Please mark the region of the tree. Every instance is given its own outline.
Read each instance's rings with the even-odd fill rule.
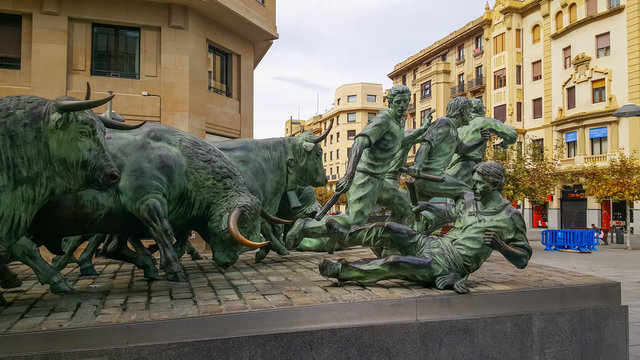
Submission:
[[[558,168],[559,164],[556,158],[556,152],[549,154],[539,145],[529,139],[524,146],[517,144],[511,145],[508,151],[502,150],[499,145],[494,146],[492,151],[485,152],[485,160],[491,160],[501,162],[505,169],[506,180],[503,192],[503,196],[512,201],[519,201],[524,203],[525,198],[534,205],[544,202],[548,195],[554,192],[555,187],[559,184]]]
[[[631,219],[631,206],[633,202],[640,199],[640,161],[635,151],[628,155],[621,151],[618,155],[610,158],[607,166],[599,166],[592,164],[578,169],[583,175],[586,195],[594,197],[600,201],[607,199],[625,200],[628,211],[627,219]],[[629,222],[627,222],[627,248],[631,250],[630,241],[630,229]]]
[[[324,186],[320,187],[314,188],[316,195],[317,201],[322,205],[326,204],[333,195],[334,195],[335,191],[331,190]],[[336,205],[347,205],[347,201],[346,194],[341,194],[341,195],[336,203]]]

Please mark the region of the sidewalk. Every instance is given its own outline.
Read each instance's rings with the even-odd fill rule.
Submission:
[[[590,275],[599,276],[608,279],[621,282],[622,292],[622,303],[629,306],[629,351],[631,360],[640,360],[640,235],[632,235],[632,250],[626,250],[626,245],[620,244],[606,245],[598,245],[598,251],[590,253],[574,253],[557,251],[551,252],[545,250],[541,243],[541,230],[531,229],[527,234],[534,251],[531,263],[546,265]]]

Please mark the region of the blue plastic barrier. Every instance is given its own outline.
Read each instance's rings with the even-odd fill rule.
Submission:
[[[597,230],[544,230],[542,233],[542,243],[547,251],[564,250],[587,251],[597,251],[596,245],[599,245],[599,238]]]

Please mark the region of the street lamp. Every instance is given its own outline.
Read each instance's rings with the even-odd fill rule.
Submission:
[[[290,131],[289,136],[292,137],[293,135],[292,130],[293,124],[299,125],[303,124],[299,121],[293,121],[292,119],[292,115],[290,118]]]
[[[142,96],[146,96],[157,97],[159,100],[159,122],[162,123],[161,113],[162,109],[161,101],[162,99],[160,95],[155,94],[151,94],[146,91],[143,91],[141,92]]]

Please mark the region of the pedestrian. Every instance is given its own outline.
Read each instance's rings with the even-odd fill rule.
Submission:
[[[608,243],[603,231],[595,226],[595,224],[591,224],[591,228],[594,230],[598,231],[598,234],[597,232],[596,237],[604,243],[604,245],[608,245]]]

